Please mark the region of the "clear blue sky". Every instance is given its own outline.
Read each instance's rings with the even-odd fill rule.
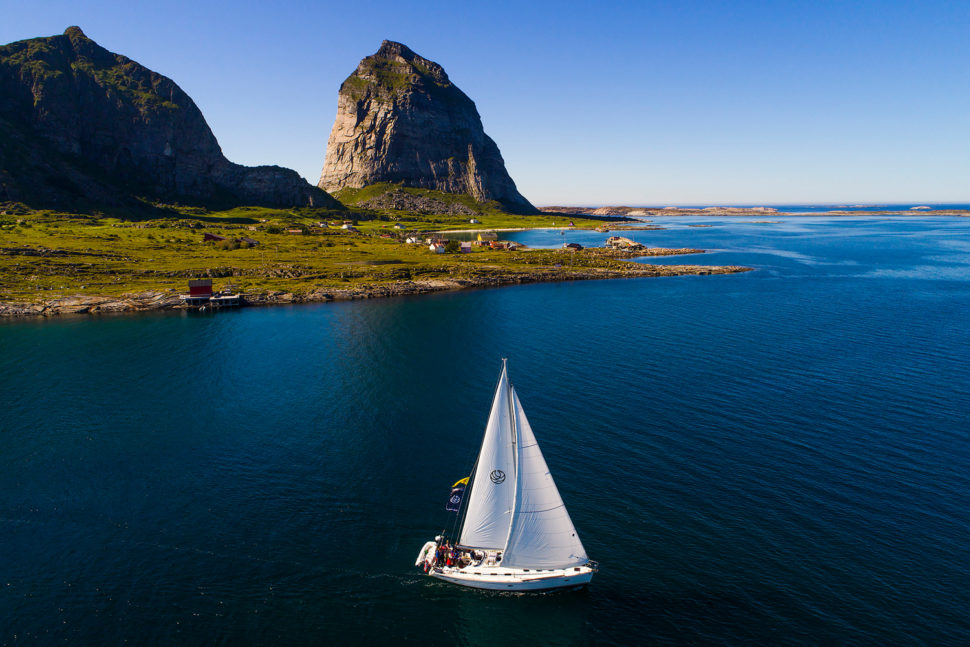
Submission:
[[[970,202],[970,2],[735,1],[707,2],[405,2],[397,1],[277,2],[0,0],[0,42],[57,34],[73,23],[109,50],[123,54],[175,80],[198,104],[230,160],[249,165],[273,163],[293,168],[315,184],[322,165],[340,83],[385,39],[397,40],[444,66],[453,81],[476,102],[487,131],[496,141],[521,192],[536,204],[751,204],[825,202]]]

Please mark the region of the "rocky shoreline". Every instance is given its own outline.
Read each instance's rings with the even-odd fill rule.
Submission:
[[[437,292],[532,283],[644,277],[726,274],[745,272],[753,268],[733,266],[662,265],[642,265],[621,269],[551,267],[537,268],[528,272],[501,272],[469,278],[440,279],[411,281],[407,280],[356,288],[336,289],[327,287],[301,293],[274,291],[244,295],[245,305],[261,306],[327,302],[426,294]],[[46,300],[36,303],[0,303],[0,317],[17,317],[106,314],[186,309],[177,292],[148,291],[115,297],[101,296],[71,296]],[[627,254],[614,256],[628,258]]]

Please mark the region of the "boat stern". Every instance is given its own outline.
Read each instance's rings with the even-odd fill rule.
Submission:
[[[428,541],[422,547],[415,562],[415,566],[424,566],[425,572],[429,570],[433,564],[435,556],[437,544],[435,541]]]

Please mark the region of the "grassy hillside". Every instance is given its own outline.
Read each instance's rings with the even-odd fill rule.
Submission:
[[[350,209],[384,222],[400,222],[410,228],[431,229],[529,228],[563,226],[572,221],[576,227],[593,227],[602,224],[602,220],[556,214],[539,214],[526,216],[506,213],[498,202],[492,201],[481,203],[468,195],[447,193],[428,189],[409,187],[392,183],[378,183],[362,188],[343,188],[332,195]],[[403,196],[408,196],[409,209],[398,209],[378,206],[384,203],[390,203]],[[473,218],[479,220],[478,224],[469,222]]]
[[[480,214],[481,225],[471,225],[465,217],[357,211],[352,213],[315,209],[276,209],[245,206],[215,213],[201,208],[169,207],[170,217],[142,220],[130,220],[100,213],[78,214],[28,209],[20,205],[0,205],[0,301],[35,301],[70,295],[117,295],[148,290],[183,291],[189,278],[215,276],[217,288],[230,281],[244,290],[298,292],[324,287],[345,288],[413,279],[480,277],[491,272],[529,272],[534,266],[568,262],[580,266],[621,269],[631,264],[607,258],[578,256],[557,250],[514,252],[478,250],[471,254],[434,254],[424,245],[406,245],[399,241],[408,231],[561,225],[569,221],[561,216],[511,216],[498,212]],[[346,218],[358,223],[359,233],[338,228]],[[206,233],[227,237],[228,241],[204,242]],[[335,227],[317,227],[320,221],[337,223]],[[258,245],[233,240],[252,238]],[[401,221],[406,231],[392,228]],[[576,220],[576,225],[597,223]]]

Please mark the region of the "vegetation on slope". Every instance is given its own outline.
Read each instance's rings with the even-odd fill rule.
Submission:
[[[425,244],[409,245],[400,241],[410,232],[447,229],[551,226],[553,221],[564,225],[562,216],[530,217],[482,214],[480,225],[471,225],[466,217],[436,216],[333,211],[317,209],[276,209],[246,206],[216,213],[193,207],[170,207],[178,216],[144,220],[130,220],[99,213],[78,214],[35,210],[11,203],[0,204],[0,302],[33,302],[71,295],[111,296],[151,290],[170,292],[185,291],[187,279],[210,276],[251,292],[303,292],[325,288],[344,289],[440,278],[473,279],[512,272],[526,274],[541,266],[561,264],[624,271],[633,264],[594,255],[578,255],[558,249],[511,252],[476,249],[472,254],[433,254]],[[356,223],[358,231],[340,229],[345,220]],[[203,240],[206,234],[224,236],[227,242]],[[594,226],[597,221],[574,220],[577,225]],[[403,229],[394,229],[394,224],[406,220]],[[334,223],[322,229],[319,222]],[[259,243],[251,246],[246,237]]]

